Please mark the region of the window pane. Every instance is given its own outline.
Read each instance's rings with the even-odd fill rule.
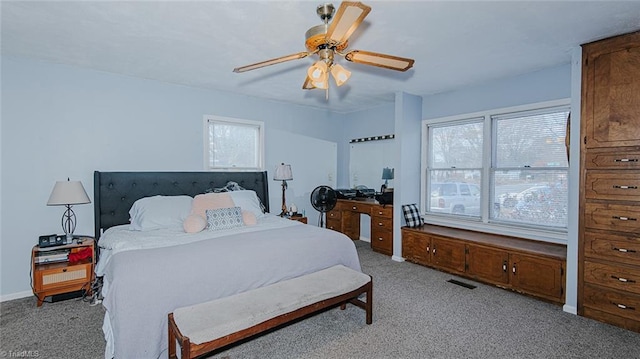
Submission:
[[[493,219],[506,222],[516,222],[522,224],[540,226],[547,226],[563,228],[567,228],[567,170],[530,170],[524,171],[512,170],[510,171],[496,171],[493,176],[495,185],[493,194],[494,204],[491,215]]]
[[[219,168],[259,168],[260,164],[259,162],[260,128],[254,125],[236,124],[221,122],[211,122],[209,128],[209,135],[210,141],[209,152],[209,166]]]
[[[430,159],[430,168],[478,168],[482,167],[483,134],[483,125],[481,121],[475,123],[471,123],[441,127],[430,127],[430,139],[429,143]]]
[[[429,196],[427,212],[442,213],[477,217],[480,216],[481,191],[480,190],[480,170],[435,170],[430,172],[430,177],[428,192]]]
[[[568,167],[565,143],[566,125],[568,110],[556,110],[545,113],[526,113],[508,118],[501,116],[494,116],[496,127],[497,140],[496,145],[496,161],[495,166],[499,168],[510,167]]]

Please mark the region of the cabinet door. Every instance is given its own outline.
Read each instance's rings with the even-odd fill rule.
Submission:
[[[418,234],[408,230],[402,229],[402,256],[408,261],[424,265],[430,265],[430,236],[423,234]]]
[[[497,284],[508,284],[509,278],[509,253],[503,250],[473,245],[467,245],[468,252],[467,255],[467,274],[472,278]]]
[[[564,270],[562,261],[549,258],[541,258],[513,252],[510,256],[511,271],[510,276],[510,282],[513,289],[552,300],[557,301],[562,301],[564,297],[563,284],[564,286]]]
[[[634,33],[626,36],[622,36],[612,41],[598,42],[584,46],[586,54],[583,81],[583,119],[585,123],[586,131],[585,136],[587,148],[594,148],[628,146],[636,146],[640,144],[640,81],[640,33]]]
[[[460,273],[465,273],[465,244],[464,242],[442,237],[431,237],[431,264],[443,269]]]

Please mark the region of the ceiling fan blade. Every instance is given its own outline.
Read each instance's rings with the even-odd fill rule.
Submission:
[[[363,21],[367,15],[371,10],[372,8],[360,2],[355,2],[343,1],[330,24],[326,34],[326,41],[333,46],[346,42],[350,36]]]
[[[301,52],[299,53],[293,54],[277,58],[272,59],[265,61],[240,67],[234,68],[232,72],[239,73],[244,72],[264,67],[284,62],[288,61],[295,60],[307,57],[311,53],[305,52]]]
[[[414,59],[405,58],[373,52],[357,50],[353,50],[344,55],[345,59],[352,62],[357,63],[381,67],[393,70],[402,71],[402,72],[406,71],[412,67],[414,63]]]

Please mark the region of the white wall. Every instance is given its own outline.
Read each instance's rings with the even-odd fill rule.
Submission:
[[[182,86],[73,67],[17,58],[2,57],[1,185],[0,272],[0,294],[2,300],[30,294],[29,271],[30,250],[37,241],[38,235],[62,232],[60,221],[64,208],[45,206],[55,180],[81,180],[93,201],[93,171],[199,171],[203,169],[203,114],[265,121],[266,169],[271,177],[276,164],[282,162],[292,162],[294,174],[287,193],[303,209],[307,204],[303,197],[319,184],[325,183],[330,171],[336,176],[336,146],[341,135],[336,129],[339,123],[329,112],[243,96]],[[78,221],[76,234],[93,234],[93,204],[74,206]],[[272,213],[280,208],[280,182],[271,181],[270,186]],[[304,140],[297,141],[291,148],[291,139],[307,138],[312,146],[303,146]],[[306,166],[323,169],[303,176]],[[328,148],[326,154],[318,148]]]

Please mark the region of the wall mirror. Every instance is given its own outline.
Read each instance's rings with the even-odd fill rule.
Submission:
[[[381,136],[375,138],[386,138],[375,140],[353,140],[350,144],[350,149],[349,182],[350,188],[354,188],[358,186],[363,186],[380,191],[381,186],[384,182],[382,178],[383,167],[393,168],[393,156],[394,150],[393,146],[394,142],[393,135]],[[389,187],[392,188],[394,180],[389,180]]]

